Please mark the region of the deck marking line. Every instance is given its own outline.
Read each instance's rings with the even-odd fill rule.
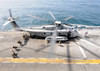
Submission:
[[[17,59],[11,58],[0,58],[0,62],[6,63],[10,63],[8,62],[13,63],[11,62],[16,63],[46,63],[57,64],[61,63],[59,64],[68,64],[69,62],[65,59],[53,59],[41,58],[43,59],[39,58],[32,58],[34,59],[30,58],[32,59],[26,58],[15,58]],[[71,62],[69,63],[74,64],[100,64],[100,59],[90,59],[88,60],[71,60]]]

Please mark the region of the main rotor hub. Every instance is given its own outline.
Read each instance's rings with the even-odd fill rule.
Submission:
[[[61,21],[55,21],[54,25],[55,24],[56,25],[60,25],[61,23]]]
[[[7,17],[9,18],[6,20],[11,21],[14,19],[12,17]]]

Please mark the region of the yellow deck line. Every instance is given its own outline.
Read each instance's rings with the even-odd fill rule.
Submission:
[[[69,63],[68,60],[64,59],[54,59],[40,58],[14,58],[16,59],[12,58],[0,58],[0,62],[7,62],[20,63],[60,63],[69,64],[67,63],[76,64],[99,64],[100,63],[100,59],[96,59],[88,60],[71,60]]]

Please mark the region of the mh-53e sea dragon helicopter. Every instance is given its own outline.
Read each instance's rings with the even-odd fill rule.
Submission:
[[[51,21],[50,22],[54,24],[48,25],[36,26],[28,28],[21,28],[16,24],[15,20],[16,19],[12,17],[11,9],[9,9],[9,11],[10,17],[7,18],[8,22],[4,23],[3,26],[5,26],[10,23],[11,23],[12,27],[17,31],[22,31],[29,32],[29,33],[31,37],[34,36],[45,37],[47,41],[48,40],[52,38],[51,37],[55,31],[57,40],[62,41],[69,40],[67,39],[79,37],[79,35],[77,31],[73,28],[72,29],[71,24],[65,24],[61,22],[66,21],[72,18],[74,16],[67,17],[69,18],[64,19],[61,21]],[[43,20],[46,21],[50,21],[49,20],[35,16],[29,15],[27,16],[33,17],[37,19]],[[50,12],[49,13],[54,20],[56,20],[55,16]]]

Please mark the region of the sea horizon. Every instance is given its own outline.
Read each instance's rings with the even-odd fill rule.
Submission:
[[[52,23],[44,21],[37,19],[27,16],[29,14],[47,19],[48,20],[55,21],[48,13],[49,11],[53,13],[56,18],[57,21],[60,21],[70,16],[75,16],[69,20],[64,22],[65,23],[78,24],[87,25],[96,26],[100,26],[100,1],[98,0],[94,0],[96,1],[92,0],[91,1],[89,0],[86,1],[82,0],[54,0],[36,0],[38,1],[34,0],[2,0],[4,1],[0,1],[0,22],[1,20],[0,25],[0,31],[5,30],[11,30],[12,28],[11,24],[6,25],[5,27],[1,25],[3,25],[3,24],[8,21],[3,19],[10,17],[9,16],[8,8],[9,9],[11,9],[13,17],[15,18],[18,17],[18,19],[16,19],[16,23],[21,27],[30,27],[35,25],[39,25],[52,24]]]

